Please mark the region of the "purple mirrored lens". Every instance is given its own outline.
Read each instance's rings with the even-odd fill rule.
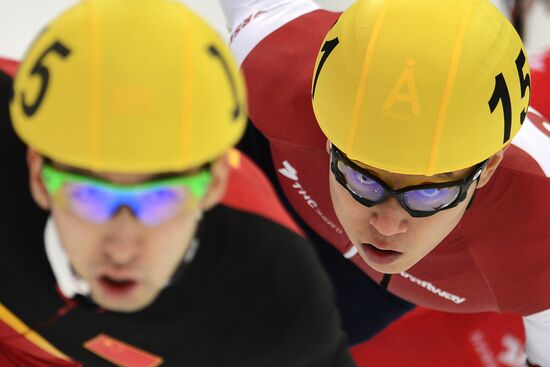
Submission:
[[[87,184],[68,184],[65,188],[67,194],[66,198],[71,209],[82,218],[93,223],[102,223],[110,219],[120,207],[125,206],[131,209],[135,216],[145,225],[155,225],[165,221],[172,217],[182,208],[183,204],[188,196],[187,190],[183,187],[164,187],[153,189],[146,189],[138,191],[120,192],[110,189]]]
[[[384,188],[380,184],[350,167],[341,161],[337,161],[338,170],[344,175],[348,189],[352,191],[355,194],[370,201],[376,202],[384,196]]]
[[[182,187],[164,187],[166,188],[150,189],[137,192],[133,196],[129,205],[134,211],[139,220],[144,224],[149,225],[155,225],[165,221],[174,216],[182,207],[188,196],[187,190]]]
[[[102,223],[109,219],[112,215],[117,197],[115,193],[98,187],[86,184],[68,184],[66,187],[68,204],[74,212],[84,219],[94,223]]]
[[[409,191],[404,194],[404,200],[406,204],[410,209],[420,211],[431,211],[444,208],[453,203],[457,198],[460,192],[460,188],[456,186],[451,187],[441,188],[432,188],[420,190],[413,190]]]

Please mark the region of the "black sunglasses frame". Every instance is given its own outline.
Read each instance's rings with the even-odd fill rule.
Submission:
[[[331,170],[335,177],[337,182],[345,188],[356,201],[368,207],[372,207],[382,203],[390,198],[395,198],[406,212],[413,217],[418,218],[431,216],[441,211],[453,208],[466,199],[468,190],[473,182],[478,182],[482,172],[488,163],[488,159],[476,165],[472,173],[461,180],[430,184],[424,184],[405,187],[395,191],[379,178],[353,162],[343,153],[336,146],[332,145],[331,150]],[[459,193],[453,202],[446,206],[428,211],[420,211],[409,208],[405,202],[404,195],[408,192],[416,190],[437,189],[459,186]],[[340,161],[354,170],[379,184],[385,190],[383,195],[378,201],[371,201],[355,193],[348,186],[345,176],[338,168],[338,161]]]

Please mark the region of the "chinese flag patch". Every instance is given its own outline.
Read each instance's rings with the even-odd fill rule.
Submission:
[[[120,367],[157,367],[163,362],[162,358],[116,339],[104,334],[100,334],[84,343],[84,347],[93,353]]]

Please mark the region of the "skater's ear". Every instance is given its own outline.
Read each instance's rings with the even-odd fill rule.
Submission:
[[[48,194],[45,186],[43,182],[41,173],[44,162],[44,159],[38,152],[31,148],[27,148],[27,161],[29,176],[29,181],[30,189],[32,196],[34,200],[38,206],[45,210],[50,210],[50,203]]]

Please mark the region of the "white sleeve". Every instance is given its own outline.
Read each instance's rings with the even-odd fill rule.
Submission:
[[[550,367],[550,309],[538,313],[523,317],[526,339],[526,351],[529,361],[534,364],[544,367]]]
[[[517,135],[516,136],[511,143],[529,154],[539,165],[547,177],[550,177],[550,123],[546,117],[543,117],[541,113],[537,112],[534,108],[530,107],[527,117]]]
[[[257,44],[274,31],[289,22],[305,14],[321,8],[312,0],[219,0],[220,5],[224,14],[231,33],[230,39],[231,47],[240,65]]]

